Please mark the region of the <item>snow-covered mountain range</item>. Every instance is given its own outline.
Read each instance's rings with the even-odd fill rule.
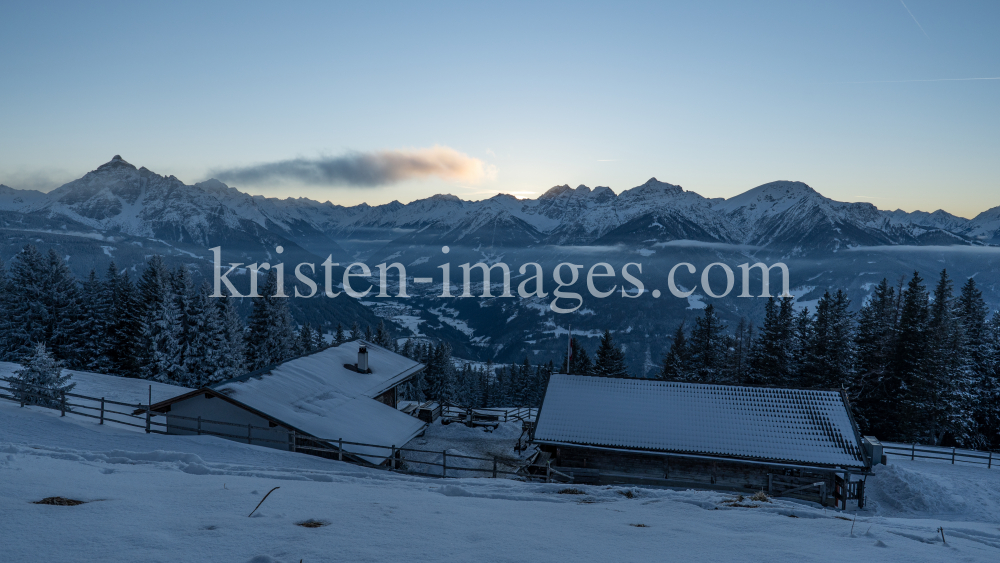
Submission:
[[[655,242],[690,240],[797,249],[805,253],[859,246],[1000,243],[1000,206],[969,220],[940,211],[931,213],[880,210],[870,203],[846,203],[828,199],[802,182],[779,181],[765,184],[728,199],[711,199],[654,178],[637,187],[616,194],[608,188],[555,186],[535,199],[517,199],[504,193],[482,201],[466,201],[450,195],[439,195],[405,204],[396,201],[376,206],[364,204],[348,207],[302,198],[281,199],[251,196],[214,179],[188,186],[173,176],[162,176],[116,156],[93,171],[46,194],[0,186],[0,210],[65,222],[75,228],[86,227],[104,234],[122,234],[206,247],[222,243],[248,245],[275,237],[287,239],[316,254],[338,254],[341,243],[356,255],[372,242],[393,240],[494,246],[581,245]]]

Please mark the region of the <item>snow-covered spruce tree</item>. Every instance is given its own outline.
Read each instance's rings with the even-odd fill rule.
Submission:
[[[47,328],[50,322],[48,310],[45,306],[45,297],[48,265],[44,256],[32,245],[26,245],[15,257],[10,266],[9,296],[7,314],[5,315],[3,360],[22,363],[34,354],[36,344],[48,341]]]
[[[275,271],[270,270],[260,296],[253,299],[253,308],[249,319],[246,343],[246,354],[248,369],[252,371],[283,361],[291,357],[295,348],[295,337],[286,298],[273,296],[277,290],[277,279]]]
[[[214,299],[216,308],[216,314],[219,324],[222,337],[218,370],[212,375],[212,383],[215,383],[237,377],[246,372],[245,336],[246,330],[244,323],[236,309],[234,298],[228,295]]]
[[[45,292],[44,306],[48,311],[47,341],[48,347],[56,358],[63,361],[72,367],[78,368],[84,365],[81,361],[83,343],[80,337],[81,309],[81,300],[80,289],[76,280],[63,259],[54,249],[49,249],[47,259],[47,270],[44,282]]]
[[[357,339],[362,337],[362,334],[359,328],[357,321],[354,321],[351,330],[350,335],[350,339]]]
[[[742,316],[733,335],[727,339],[728,356],[725,369],[726,373],[724,382],[728,384],[744,385],[750,383],[750,360],[754,337],[753,325]]]
[[[81,369],[102,373],[111,373],[111,366],[107,351],[109,344],[107,337],[110,305],[102,282],[98,277],[95,270],[91,270],[87,280],[83,283],[81,295],[81,320],[79,328],[79,335],[81,346]]]
[[[372,328],[370,324],[366,324],[363,337],[365,341],[372,342],[374,341],[374,334]]]
[[[628,375],[625,360],[625,355],[621,348],[614,343],[613,338],[609,330],[605,330],[600,340],[598,348],[595,354],[593,373],[596,376],[607,377],[627,377]]]
[[[804,387],[829,389],[850,388],[853,383],[854,366],[856,351],[853,316],[849,310],[850,301],[842,290],[838,290],[834,295],[826,291],[817,304],[816,314],[805,333],[803,328],[797,327],[797,341],[801,343],[801,348],[795,352],[802,359],[801,366],[800,384]]]
[[[13,308],[13,297],[11,293],[11,288],[6,269],[2,260],[0,260],[0,310],[7,313],[0,316],[0,360],[6,360],[13,344],[11,340],[13,328],[11,319],[9,315]]]
[[[313,328],[313,339],[312,346],[314,351],[319,351],[329,347],[329,345],[324,337],[324,331],[322,325],[318,325]]]
[[[901,304],[900,295],[884,278],[873,291],[868,301],[862,307],[859,313],[855,339],[857,350],[856,373],[851,396],[857,421],[864,432],[873,433],[878,436],[889,436],[886,416],[898,408],[898,396],[899,384],[892,369],[892,359],[895,354],[898,312]]]
[[[313,330],[309,323],[304,323],[299,329],[296,340],[296,344],[295,348],[298,355],[306,355],[314,352],[314,343],[315,343]]]
[[[196,388],[205,387],[215,382],[217,375],[227,362],[223,355],[227,350],[226,337],[216,305],[213,302],[212,289],[206,280],[186,301],[188,312],[185,319],[187,330],[182,356],[184,360],[185,386]]]
[[[917,371],[912,394],[913,405],[917,418],[924,426],[923,432],[929,444],[940,445],[945,436],[949,434],[962,445],[972,441],[972,415],[973,399],[972,386],[973,374],[966,367],[963,355],[963,330],[956,313],[952,282],[946,271],[942,270],[929,309],[927,346],[923,368]]]
[[[532,391],[533,370],[529,359],[526,355],[520,366],[515,366],[517,369],[517,375],[515,379],[514,394],[513,398],[514,402],[513,406],[523,407],[529,405]]]
[[[161,257],[155,254],[146,265],[138,285],[140,309],[139,370],[141,378],[167,383],[182,384],[186,379],[178,337],[180,329],[179,313],[177,309],[177,302],[173,293],[173,280]]]
[[[196,297],[193,281],[189,269],[184,265],[180,265],[172,274],[170,280],[172,296],[177,317],[176,337],[179,354],[178,363],[186,369],[189,364],[187,357],[188,353],[202,354],[199,352],[192,352],[199,327],[199,313],[196,309],[195,301]],[[188,374],[183,377],[188,380]]]
[[[334,344],[338,345],[341,344],[347,340],[347,338],[344,332],[342,324],[338,322],[335,334],[333,340]]]
[[[137,288],[133,283],[127,270],[119,274],[113,262],[109,267],[105,280],[105,291],[110,293],[110,317],[107,322],[108,356],[112,369],[111,373],[128,377],[141,377],[140,362],[143,342],[142,311]]]
[[[706,383],[719,383],[725,364],[726,342],[724,336],[726,327],[715,311],[714,305],[709,304],[704,310],[703,315],[695,318],[695,325],[687,342],[691,376],[694,381]],[[601,349],[604,344],[602,339]],[[621,362],[624,363],[624,355]]]
[[[793,347],[792,341],[793,321],[792,298],[775,299],[771,296],[765,306],[765,319],[752,353],[751,363],[754,384],[783,386],[787,384],[791,377],[792,359],[790,355]]]
[[[916,387],[922,370],[926,368],[928,346],[929,298],[926,288],[918,272],[914,273],[903,292],[897,327],[896,345],[892,361],[895,382],[899,385],[897,393],[900,399],[892,411],[885,413],[890,416],[890,423],[893,434],[889,439],[902,440],[917,440],[925,427],[915,411],[924,399],[916,395]]]
[[[70,375],[63,375],[62,363],[53,357],[43,343],[38,343],[34,348],[33,354],[27,358],[23,367],[15,372],[9,381],[13,396],[27,404],[36,404],[56,408],[60,406],[62,393],[71,391],[76,384],[70,383]]]
[[[995,451],[1000,448],[1000,312],[994,314],[989,324],[988,334],[990,353],[987,370],[979,386],[976,410],[976,419],[978,427],[978,440],[984,447]]]
[[[688,381],[690,364],[688,353],[687,338],[685,332],[685,322],[682,321],[675,332],[669,349],[664,358],[658,378],[662,380],[673,381]]]
[[[380,321],[373,338],[374,338],[373,342],[378,345],[391,350],[393,349],[393,340],[385,325],[384,320],[380,320]]]
[[[1000,427],[1000,401],[998,403],[996,374],[993,363],[994,356],[997,352],[995,340],[988,317],[988,308],[974,279],[970,277],[962,286],[960,294],[955,304],[955,312],[961,333],[960,343],[961,373],[970,379],[971,393],[972,433],[967,445],[976,449],[992,449],[993,439]]]

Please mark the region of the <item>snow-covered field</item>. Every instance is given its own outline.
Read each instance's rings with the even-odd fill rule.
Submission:
[[[404,476],[313,457],[234,443],[211,437],[149,435],[96,424],[88,420],[0,400],[0,561],[138,561],[151,562],[258,561],[643,561],[996,561],[1000,555],[1000,471],[935,463],[895,462],[869,481],[871,508],[854,515],[799,502],[748,503],[756,508],[729,507],[723,502],[734,495],[714,492],[578,486],[584,494],[558,494],[565,486],[490,479],[439,479]],[[80,506],[37,505],[33,502],[54,495],[88,501]],[[278,487],[251,518],[246,517],[272,487]],[[295,525],[311,519],[329,524],[314,529]],[[947,544],[942,543],[938,527],[943,527]]]

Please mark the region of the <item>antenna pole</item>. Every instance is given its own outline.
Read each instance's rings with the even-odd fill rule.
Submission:
[[[571,364],[571,344],[572,340],[571,335],[571,323],[568,326],[568,331],[567,354],[567,360],[566,373],[569,374],[571,373],[570,362]]]

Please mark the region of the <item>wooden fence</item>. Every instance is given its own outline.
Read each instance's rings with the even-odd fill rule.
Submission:
[[[518,420],[525,422],[534,422],[537,417],[539,408],[535,407],[489,408],[467,407],[449,403],[444,403],[442,407],[442,417],[462,416],[470,410],[477,415],[483,415],[496,416],[499,422],[510,422]]]
[[[909,458],[910,460],[923,459],[946,461],[952,464],[969,464],[986,466],[986,468],[991,468],[995,459],[1000,462],[1000,454],[981,451],[913,444],[892,443],[882,442],[884,454],[902,458]]]
[[[361,443],[301,434],[290,430],[287,441],[264,437],[272,433],[272,428],[205,419],[201,417],[188,417],[170,414],[170,427],[200,435],[209,435],[289,451],[308,453],[342,461],[345,457],[370,467],[414,475],[445,478],[467,476],[464,472],[484,474],[491,478],[537,479],[551,481],[554,471],[547,469],[544,475],[530,475],[521,470],[520,464],[512,465],[509,460],[494,456],[490,458],[450,453],[446,450],[441,451]],[[35,391],[12,388],[9,378],[0,378],[6,385],[0,385],[0,397],[25,405],[31,405],[58,410],[63,417],[68,414],[96,419],[100,424],[111,423],[143,429],[146,433],[167,434],[167,423],[156,419],[168,415],[150,410],[148,404],[132,404],[66,392],[59,393],[57,399],[51,399],[43,387],[18,382],[17,387],[37,389]],[[533,413],[537,416],[537,409],[491,409],[506,415],[505,420],[526,419]],[[440,455],[440,460],[406,460],[405,453]],[[233,427],[232,433],[203,429],[206,424]],[[440,472],[411,468],[415,466],[440,467]],[[365,458],[387,458],[383,464],[373,464]],[[486,467],[475,467],[464,464],[459,460],[471,460]],[[177,425],[181,421],[186,421],[188,426]],[[364,447],[368,451],[357,451]],[[38,404],[43,401],[52,404]]]

